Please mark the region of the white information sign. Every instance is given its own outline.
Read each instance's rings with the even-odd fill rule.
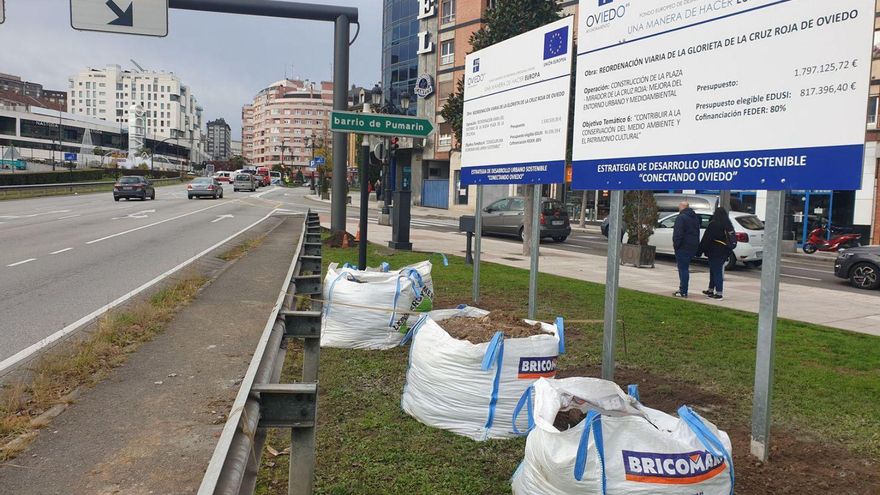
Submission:
[[[168,33],[168,0],[70,0],[71,16],[71,25],[74,29],[81,30],[165,37]]]
[[[573,17],[563,19],[468,55],[466,61],[462,142],[462,166],[461,183],[466,184],[505,184],[560,183],[564,181],[572,54]]]
[[[572,184],[575,189],[723,189],[860,189],[874,21],[874,0],[659,0],[655,1],[580,0]]]

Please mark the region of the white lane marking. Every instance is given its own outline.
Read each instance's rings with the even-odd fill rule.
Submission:
[[[66,252],[75,249],[71,247],[66,248],[49,253],[52,255],[54,255]]]
[[[269,218],[276,211],[272,210],[263,217],[251,224],[174,267],[142,285],[92,312],[51,335],[46,337],[0,362],[0,376],[3,376],[19,363],[48,346],[62,339],[80,327],[93,321],[110,310],[136,296],[164,279],[189,265],[198,259]]]
[[[211,223],[215,223],[221,221],[226,218],[234,218],[234,216],[230,214],[226,214],[224,215],[219,215],[217,219],[211,221]]]
[[[253,198],[260,198],[264,195],[271,192],[278,190],[279,189],[275,186],[271,186],[270,188],[261,192],[254,194],[249,195],[248,197]]]
[[[25,264],[36,260],[36,258],[32,258],[10,264],[7,265],[7,267],[13,267]]]
[[[147,213],[155,213],[156,211],[154,208],[149,210],[143,210],[138,212],[132,213],[122,217],[113,217],[112,220],[127,218],[132,218],[139,219],[148,217]]]
[[[57,218],[59,220],[67,219],[82,216],[79,214],[72,214],[74,215],[69,215]]]
[[[823,279],[816,278],[799,276],[795,275],[785,274],[781,274],[781,276],[799,279],[814,281],[820,281]]]
[[[55,210],[46,212],[46,214],[68,213],[72,211],[73,210],[67,209],[63,210]]]
[[[220,206],[226,205],[230,203],[221,203],[190,212],[153,223],[114,234],[90,241],[85,244],[89,245],[120,236],[124,235],[147,228],[188,216],[204,211]]]

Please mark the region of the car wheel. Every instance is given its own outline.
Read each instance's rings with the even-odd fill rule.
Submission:
[[[805,254],[812,254],[816,252],[817,248],[815,244],[809,243],[805,243],[802,248]]]
[[[524,228],[522,225],[519,229],[518,233],[518,237],[520,241],[523,241],[524,239]]]
[[[114,197],[114,201],[118,202],[120,199],[119,197]]]
[[[567,236],[556,236],[552,237],[553,241],[557,242],[558,243],[564,242],[567,238]]]
[[[223,193],[222,190],[219,196],[220,199],[223,199]]]
[[[193,198],[193,196],[192,195],[188,195],[188,200],[192,200]]]
[[[747,266],[755,268],[760,268],[762,265],[762,261],[760,260],[756,260],[758,261],[750,261],[746,263]]]
[[[871,290],[877,289],[880,285],[880,268],[870,263],[864,262],[856,264],[851,270],[849,279],[852,285],[855,287],[860,289]]]
[[[238,192],[238,189],[234,188],[233,190],[234,192]]]
[[[725,266],[726,271],[727,270],[731,270],[737,267],[737,259],[735,254],[731,253]]]
[[[154,190],[151,194],[150,198],[151,200],[155,200],[155,192]]]

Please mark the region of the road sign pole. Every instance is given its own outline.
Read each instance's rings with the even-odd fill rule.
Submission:
[[[364,139],[361,148],[360,189],[360,204],[359,235],[358,247],[359,251],[358,262],[358,269],[365,270],[367,266],[367,241],[368,219],[369,197],[369,160],[370,153],[368,140]]]
[[[473,264],[472,299],[475,306],[479,306],[480,298],[480,269],[481,249],[482,227],[482,221],[483,185],[476,185],[475,216]]]
[[[531,223],[530,256],[529,296],[528,307],[528,318],[534,320],[536,316],[537,283],[539,263],[540,222],[542,187],[539,183],[532,186],[533,192],[533,206],[530,219]]]
[[[347,164],[347,142],[348,132],[333,132],[333,147],[332,151],[333,165],[331,204],[331,233],[346,231]],[[335,25],[334,52],[334,83],[333,110],[347,110],[348,102],[349,58],[349,18],[343,14],[336,18]]]
[[[609,217],[608,246],[604,316],[603,350],[602,363],[602,378],[606,380],[613,380],[615,365],[615,351],[617,320],[621,242],[621,235],[623,192],[616,190],[611,192],[611,200]]]
[[[783,203],[785,191],[768,191],[765,230],[764,257],[761,272],[761,282],[755,375],[750,450],[752,455],[766,462],[769,455],[769,438],[771,422],[771,404],[775,350],[775,340],[779,294],[781,242],[781,228],[783,221]]]

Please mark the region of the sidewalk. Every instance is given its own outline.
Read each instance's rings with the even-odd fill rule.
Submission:
[[[783,281],[780,286],[780,300],[779,317],[868,334],[880,336],[880,299],[873,293],[845,293],[828,289],[788,284]],[[558,249],[541,244],[540,272],[604,284],[606,272],[606,257]],[[653,269],[642,269],[626,266],[621,266],[620,279],[621,287],[670,297],[678,282],[677,269],[673,266],[658,265]],[[737,309],[757,313],[759,305],[760,280],[729,273],[725,277],[725,299],[721,302],[693,296],[691,301]],[[466,240],[463,233],[453,234],[413,228],[410,235],[414,250],[464,256]],[[523,256],[519,245],[485,237],[482,241],[482,261],[529,269],[529,258]],[[370,222],[368,232],[368,241],[384,245],[391,239],[391,228]],[[695,294],[708,285],[708,270],[701,266],[693,266],[691,281]],[[357,218],[348,218],[348,231],[357,231]],[[329,215],[321,215],[322,225],[329,227]]]
[[[272,230],[262,244],[229,266],[168,324],[164,332],[132,354],[124,365],[113,372],[43,430],[31,446],[13,460],[0,465],[0,489],[2,493],[25,495],[183,494],[196,492],[233,400],[279,292],[302,228],[302,217],[271,217],[254,229]]]

